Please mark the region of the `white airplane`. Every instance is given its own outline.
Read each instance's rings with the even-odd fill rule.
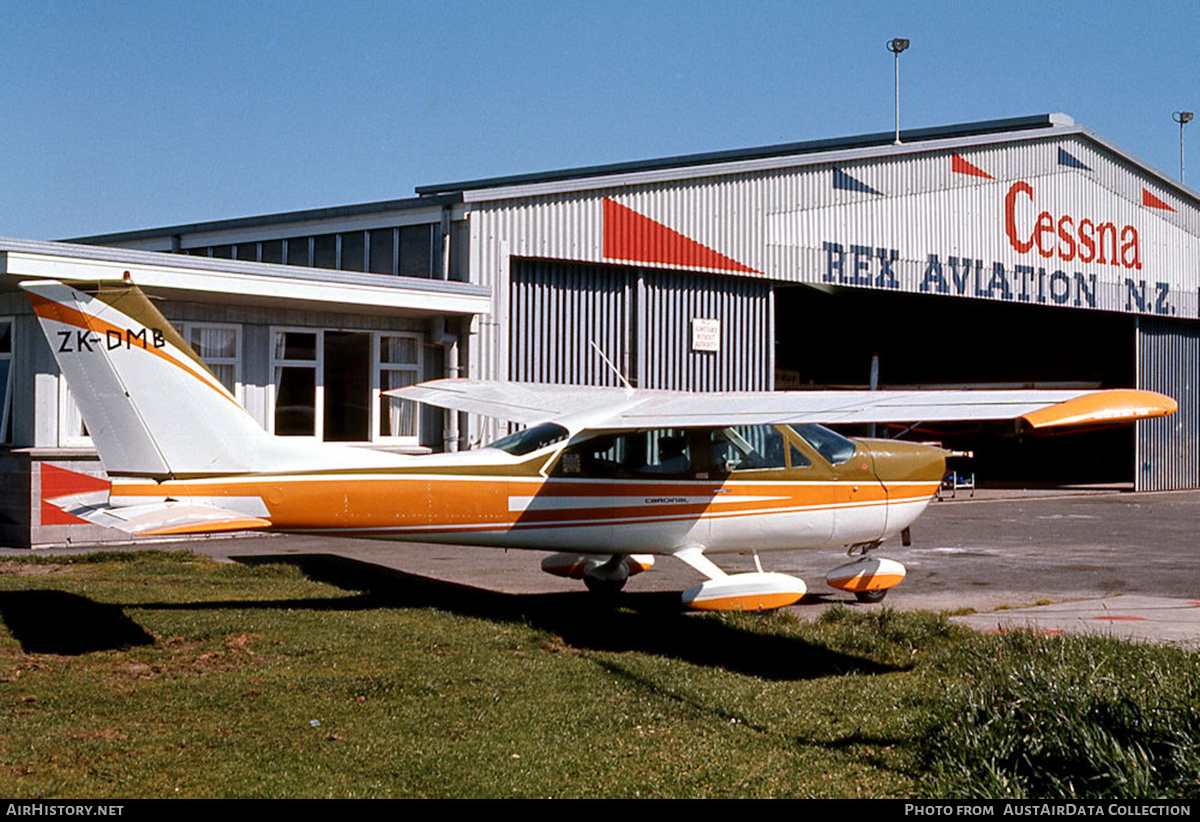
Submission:
[[[802,579],[762,570],[758,552],[847,546],[852,559],[828,574],[827,583],[875,602],[904,577],[903,565],[868,553],[915,522],[938,489],[949,452],[939,447],[884,439],[849,439],[820,424],[1017,419],[1036,430],[1103,424],[1172,414],[1177,406],[1171,398],[1147,391],[843,391],[702,393],[444,380],[387,392],[398,397],[505,419],[529,426],[479,450],[414,457],[269,434],[243,409],[139,289],[127,282],[81,284],[23,282],[112,483],[110,491],[52,500],[70,514],[135,535],[177,535],[245,529],[554,551],[541,565],[549,573],[581,579],[593,590],[613,593],[660,556],[678,557],[708,579],[683,593],[684,604],[701,609],[758,610],[793,604],[807,591]],[[754,553],[755,572],[726,574],[710,558],[713,554]]]

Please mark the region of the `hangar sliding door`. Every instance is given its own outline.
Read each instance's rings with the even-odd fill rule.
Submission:
[[[770,283],[762,280],[644,269],[639,294],[638,372],[643,387],[681,390],[712,391],[770,390],[773,386],[773,312]],[[703,330],[694,328],[698,320],[720,337],[715,342],[716,351],[704,350]]]
[[[620,385],[616,376],[595,351],[592,341],[639,387],[706,391],[729,390],[769,390],[772,386],[773,313],[771,309],[771,283],[762,280],[654,269],[576,264],[514,258],[511,275],[509,379],[520,381],[597,385]]]
[[[1169,417],[1137,423],[1136,490],[1143,491],[1200,488],[1200,333],[1200,323],[1140,317],[1138,323],[1138,388],[1163,392],[1180,403],[1177,413]]]

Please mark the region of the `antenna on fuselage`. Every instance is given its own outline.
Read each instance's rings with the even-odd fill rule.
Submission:
[[[593,339],[590,344],[608,367],[612,370],[623,384],[627,392],[632,393],[634,388],[622,373],[610,359],[605,354],[596,342]]]

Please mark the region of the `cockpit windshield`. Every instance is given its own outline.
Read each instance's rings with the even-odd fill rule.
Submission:
[[[849,460],[853,455],[856,449],[855,442],[823,426],[816,424],[791,425],[792,430],[796,433],[817,451],[822,457],[832,465],[839,465]]]
[[[498,449],[516,456],[522,456],[533,452],[566,439],[569,433],[567,429],[560,425],[553,423],[544,423],[516,432],[492,443],[485,447]]]

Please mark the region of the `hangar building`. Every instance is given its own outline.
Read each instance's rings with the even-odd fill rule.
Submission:
[[[1056,114],[903,132],[898,145],[889,133],[419,187],[409,199],[79,238],[71,244],[0,244],[6,275],[129,275],[153,294],[268,430],[401,449],[467,447],[496,436],[497,422],[416,408],[390,409],[378,391],[446,374],[559,383],[616,384],[618,379],[595,350],[603,350],[633,383],[642,387],[719,390],[926,386],[1133,386],[1163,391],[1180,401],[1179,414],[1124,430],[1033,442],[1004,430],[893,431],[977,447],[984,477],[1061,482],[1122,481],[1142,490],[1200,487],[1200,257],[1198,195],[1067,117]],[[28,509],[3,511],[27,545],[103,537],[80,525],[46,527],[47,489],[70,486],[73,474],[103,479],[45,345],[6,279],[0,298],[0,358],[8,358],[4,481],[24,491]]]

